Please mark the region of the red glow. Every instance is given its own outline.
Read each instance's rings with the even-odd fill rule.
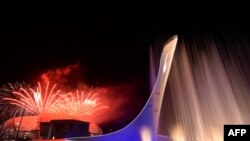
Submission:
[[[62,68],[58,68],[54,70],[48,70],[45,74],[44,72],[41,76],[42,81],[45,83],[51,82],[64,83],[64,81],[68,81],[67,80],[66,76],[67,77],[72,74],[74,73],[72,72],[78,70],[79,66],[79,65],[77,62],[76,64],[65,66],[67,67]]]
[[[101,109],[105,109],[109,107],[104,105],[100,102],[100,98],[98,98],[98,93],[95,93],[90,90],[92,89],[86,90],[82,90],[80,93],[77,89],[75,93],[72,92],[66,93],[61,90],[57,89],[55,83],[51,88],[48,82],[45,86],[45,88],[41,86],[41,85],[38,81],[38,85],[36,89],[31,89],[27,90],[23,88],[19,89],[22,90],[19,92],[15,91],[14,94],[18,95],[19,99],[15,98],[3,98],[11,104],[16,105],[20,107],[25,109],[28,113],[32,115],[51,114],[61,114],[73,116],[81,118],[88,116],[90,116],[97,111]]]
[[[18,98],[4,98],[4,100],[9,101],[10,104],[16,105],[23,108],[33,115],[37,115],[43,112],[49,112],[54,111],[56,104],[62,100],[62,94],[61,90],[56,90],[56,84],[54,84],[50,90],[48,82],[46,86],[44,91],[38,81],[38,85],[35,90],[31,88],[27,90],[23,88],[20,88],[20,92],[16,91],[12,92],[21,98],[17,99]]]
[[[7,97],[2,99],[13,105],[17,105],[19,113],[16,114],[12,117],[20,116],[22,113],[22,109],[26,108],[25,109],[24,117],[31,115],[35,116],[39,116],[41,120],[49,121],[55,119],[55,120],[59,118],[66,119],[72,119],[85,121],[99,124],[111,122],[123,122],[127,119],[133,118],[137,111],[134,107],[130,102],[140,105],[139,100],[135,99],[137,92],[135,88],[140,88],[139,82],[135,81],[130,81],[126,83],[122,83],[111,85],[104,85],[96,87],[94,86],[89,86],[84,82],[81,74],[83,69],[79,68],[79,64],[73,64],[62,68],[58,68],[49,70],[42,74],[39,78],[41,83],[37,83],[37,87],[27,88],[21,88],[14,90],[15,97]]]
[[[6,121],[4,125],[4,128],[18,128],[19,124],[21,124],[19,130],[21,131],[25,131],[40,130],[40,122],[49,122],[52,120],[78,120],[85,121],[72,116],[60,114],[56,114],[52,115],[50,114],[46,114],[46,117],[45,115],[35,116],[30,116],[18,117],[12,118]],[[97,133],[101,130],[99,126],[94,123],[90,122],[89,127],[89,132],[93,133]]]
[[[100,102],[100,98],[96,97],[99,95],[96,93],[92,93],[90,90],[89,92],[83,91],[79,92],[77,89],[75,93],[73,93],[71,92],[62,96],[62,100],[57,103],[56,103],[53,113],[62,113],[78,117],[81,117],[85,115],[91,115],[97,111],[99,110],[108,108],[108,106],[102,106],[104,105]]]

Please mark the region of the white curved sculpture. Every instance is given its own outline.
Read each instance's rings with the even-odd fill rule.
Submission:
[[[164,136],[159,136],[157,133],[161,108],[163,98],[166,84],[170,70],[171,65],[176,46],[178,37],[176,36],[172,36],[164,45],[164,47],[161,55],[159,69],[157,79],[151,94],[146,104],[140,113],[132,122],[122,129],[112,133],[91,137],[77,137],[65,139],[68,141],[165,141],[169,140],[169,138]]]

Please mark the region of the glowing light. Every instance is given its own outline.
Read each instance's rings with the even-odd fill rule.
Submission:
[[[166,69],[166,63],[164,63],[163,69],[163,73],[165,73]]]
[[[140,135],[141,133],[141,140],[144,141],[152,141],[152,134],[149,128],[147,127],[143,127],[141,130]]]
[[[173,127],[175,128],[173,129],[171,134],[174,141],[185,141],[186,140],[185,137],[183,130],[180,126],[175,126],[177,127]]]
[[[166,60],[164,63],[163,68],[163,73],[165,73],[167,68],[167,64],[168,62],[167,61],[168,55],[167,53],[166,57],[165,61]]]

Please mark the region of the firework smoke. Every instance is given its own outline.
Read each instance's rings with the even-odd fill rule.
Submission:
[[[88,86],[84,80],[82,73],[86,71],[80,68],[80,66],[77,62],[77,64],[69,65],[65,67],[53,69],[49,70],[41,76],[41,82],[56,82],[58,87],[66,92],[68,96],[64,96],[66,104],[57,103],[60,104],[58,107],[63,106],[62,110],[69,111],[70,114],[85,120],[100,124],[109,124],[110,122],[115,123],[127,123],[133,119],[139,112],[147,98],[144,94],[148,91],[143,89],[142,91],[143,87],[140,82],[136,80],[132,80],[128,82],[119,83],[107,85],[103,85],[93,86]],[[90,93],[89,97],[95,95],[91,101],[96,101],[92,103],[92,106],[89,105],[89,108],[96,112],[91,112],[83,109],[78,111],[71,108],[74,105],[78,107],[82,107],[85,101],[78,101],[76,97],[80,98],[82,95],[86,98]],[[97,107],[93,107],[93,103],[97,103]],[[72,100],[73,101],[77,101],[78,104],[73,104]],[[132,104],[130,103],[134,103],[137,105],[136,107]],[[66,108],[65,104],[68,105],[68,108]],[[142,97],[139,96],[143,93]],[[75,114],[78,113],[79,115]]]
[[[75,63],[77,64],[68,65],[65,67],[53,69],[51,69],[47,71],[40,76],[39,81],[40,81],[46,84],[49,82],[53,84],[54,83],[56,83],[58,88],[66,90],[67,89],[77,89],[79,84],[81,84],[84,82],[80,80],[84,79],[82,77],[83,70],[80,67],[79,63]]]

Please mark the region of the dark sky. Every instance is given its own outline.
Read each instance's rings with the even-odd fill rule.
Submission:
[[[1,66],[0,81],[1,84],[8,82],[19,81],[24,80],[29,81],[33,76],[50,69],[61,67],[80,61],[81,66],[89,70],[90,79],[99,79],[105,81],[117,81],[138,76],[144,77],[148,75],[148,69],[149,45],[163,35],[169,37],[175,34],[183,35],[190,32],[197,31],[202,31],[215,32],[218,30],[227,30],[231,28],[235,28],[245,32],[247,25],[247,12],[246,7],[240,7],[245,4],[233,4],[227,3],[223,5],[203,2],[194,5],[189,3],[159,3],[155,2],[139,3],[120,2],[114,3],[101,3],[93,2],[92,4],[88,3],[66,2],[62,1],[37,3],[14,1],[8,3],[1,19],[1,57],[0,62]],[[240,10],[235,9],[240,8]]]

